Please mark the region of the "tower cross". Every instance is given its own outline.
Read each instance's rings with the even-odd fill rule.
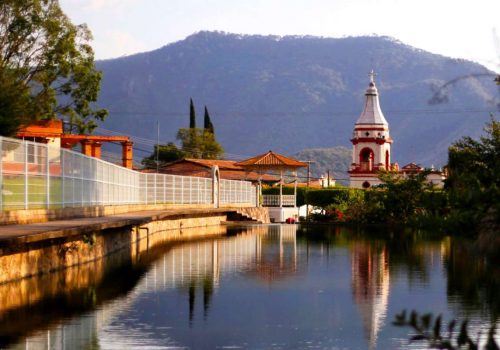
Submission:
[[[369,74],[370,82],[370,83],[374,83],[375,76],[377,75],[374,71],[373,69],[372,69]]]

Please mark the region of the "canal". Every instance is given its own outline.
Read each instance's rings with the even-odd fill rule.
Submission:
[[[132,256],[129,251],[118,252],[98,261],[29,279],[0,284],[0,348],[13,349],[404,349],[425,349],[422,343],[407,344],[411,330],[391,325],[395,315],[405,309],[442,314],[445,321],[469,319],[469,331],[475,337],[478,332],[486,333],[492,320],[498,319],[500,308],[498,288],[500,281],[499,268],[471,254],[469,242],[458,239],[438,238],[424,234],[401,235],[396,232],[359,232],[332,226],[258,225],[243,227],[227,227],[224,236],[187,242],[164,242]]]

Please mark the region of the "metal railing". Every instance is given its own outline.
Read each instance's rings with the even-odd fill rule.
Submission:
[[[140,204],[159,204],[163,203],[182,204],[207,204],[214,203],[212,186],[213,182],[211,178],[206,178],[138,172],[69,150],[44,144],[8,138],[0,137],[0,181],[1,187],[0,210],[75,207],[103,205]],[[220,180],[219,183],[220,203],[257,204],[255,187],[249,182],[244,181]]]
[[[280,195],[264,195],[262,196],[263,200],[263,206],[266,207],[280,207]],[[296,206],[296,202],[295,197],[294,195],[283,195],[282,197],[281,206],[285,207],[294,207]]]

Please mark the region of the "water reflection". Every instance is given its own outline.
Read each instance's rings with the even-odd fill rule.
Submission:
[[[404,308],[443,313],[446,319],[467,314],[477,325],[498,317],[498,271],[484,260],[463,251],[466,245],[449,239],[430,240],[414,236],[396,237],[392,234],[363,234],[333,227],[305,227],[298,229],[294,224],[231,228],[228,237],[173,244],[158,237],[150,239],[154,244],[132,256],[124,253],[115,255],[106,260],[35,279],[0,286],[0,342],[16,349],[78,349],[151,348],[208,349],[226,347],[253,349],[294,349],[313,348],[388,349],[407,348],[407,333],[389,325],[393,315]],[[467,279],[459,271],[466,271]]]
[[[490,315],[491,324],[500,318],[500,258],[496,257],[497,261],[493,261],[484,257],[478,258],[473,246],[468,241],[460,240],[450,241],[447,242],[449,247],[444,255],[444,263],[448,275],[447,284],[447,293],[450,299],[465,307],[455,310],[464,317],[473,317],[476,315],[485,316]]]
[[[374,245],[361,241],[351,244],[352,264],[352,291],[354,300],[358,307],[362,316],[365,335],[368,340],[369,348],[373,350],[376,346],[378,333],[385,320],[387,311],[389,296],[390,277],[389,272],[389,256],[387,247],[384,245]]]

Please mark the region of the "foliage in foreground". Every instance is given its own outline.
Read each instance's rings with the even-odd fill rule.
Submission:
[[[97,126],[95,121],[101,121],[106,117],[107,111],[103,109],[95,109],[91,104],[97,100],[102,74],[96,70],[94,64],[94,54],[90,45],[91,33],[85,25],[74,26],[61,9],[57,0],[3,0],[0,4],[0,65],[0,135],[13,136],[20,126],[42,119],[51,118],[62,115],[68,117],[72,126],[80,133],[91,131]]]
[[[385,173],[380,176],[385,181],[383,185],[369,190],[337,187],[332,189],[311,190],[306,193],[306,203],[320,209],[319,213],[311,215],[310,219],[316,221],[339,222],[346,222],[364,224],[407,224],[417,226],[424,226],[429,223],[435,223],[442,214],[447,204],[446,195],[442,190],[436,189],[426,183],[424,173],[420,174],[410,175],[406,178],[402,178],[394,173]]]
[[[477,340],[474,341],[470,336],[467,328],[468,324],[467,320],[461,322],[459,333],[454,330],[457,325],[456,319],[449,322],[444,332],[442,329],[442,319],[440,314],[433,322],[433,315],[430,313],[419,316],[416,311],[412,311],[408,317],[405,309],[401,314],[396,315],[393,325],[400,327],[411,327],[415,333],[408,342],[423,341],[427,342],[429,348],[434,349],[467,349],[472,350],[479,349],[479,342],[480,334],[477,335]],[[498,350],[499,347],[494,338],[496,325],[492,325],[488,333],[486,343],[483,350]]]
[[[449,195],[450,205],[452,210],[451,214],[457,230],[473,230],[489,212],[496,217],[496,221],[500,223],[500,123],[492,118],[485,128],[485,134],[478,141],[469,137],[465,137],[453,144],[449,149],[448,177],[445,189]]]

